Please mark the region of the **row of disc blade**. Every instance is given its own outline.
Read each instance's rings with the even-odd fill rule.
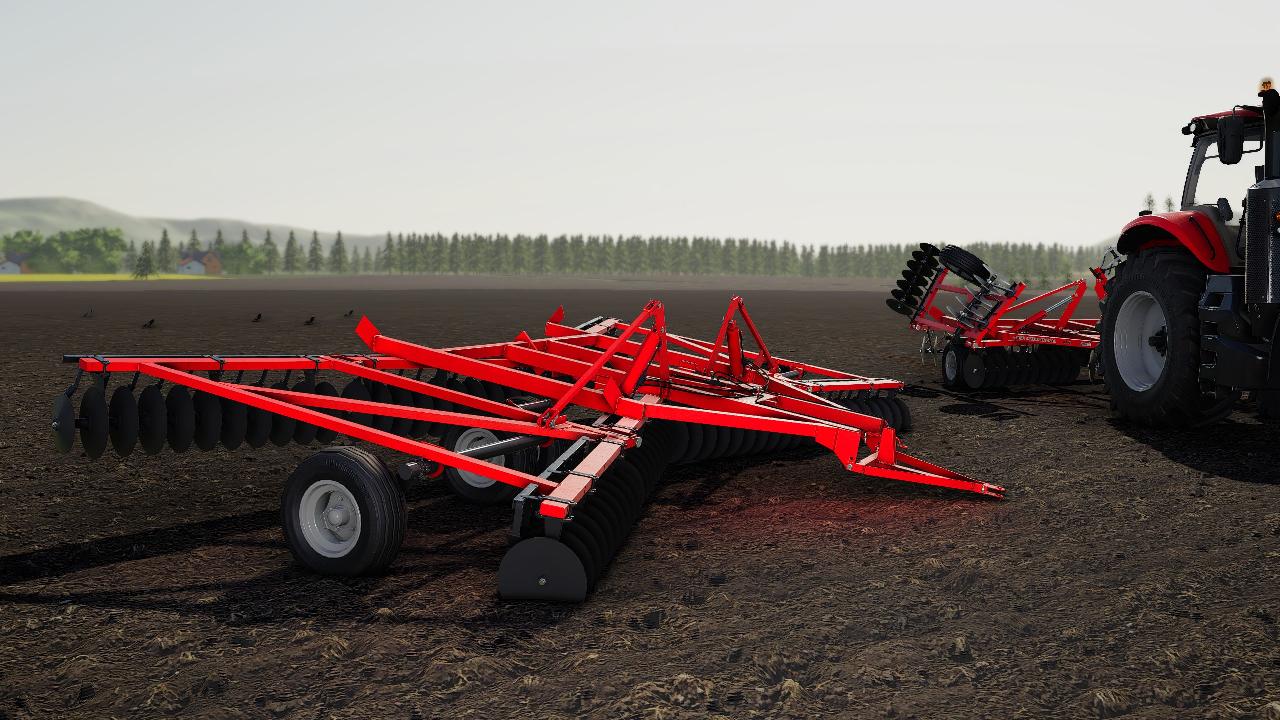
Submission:
[[[940,252],[937,247],[929,243],[920,243],[920,249],[913,251],[905,269],[886,303],[893,311],[912,317],[918,312],[921,301],[926,289],[937,273],[939,266],[938,256]]]

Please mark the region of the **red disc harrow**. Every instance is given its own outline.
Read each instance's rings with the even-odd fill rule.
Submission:
[[[1090,287],[1084,278],[1024,299],[1026,283],[1005,281],[975,255],[955,245],[941,249],[924,242],[909,261],[887,303],[890,308],[909,317],[911,329],[925,333],[920,352],[941,355],[942,383],[949,388],[975,390],[1027,384],[1066,384],[1076,380],[1082,367],[1089,365],[1091,353],[1099,344],[1098,318],[1078,318],[1075,313]],[[1105,299],[1106,273],[1103,268],[1092,268],[1094,293],[1099,300]]]
[[[662,302],[650,301],[631,322],[601,316],[575,326],[563,324],[563,308],[551,316],[540,339],[522,332],[512,341],[439,349],[385,336],[365,317],[355,328],[368,353],[270,356],[65,356],[80,367],[77,380],[55,400],[53,429],[58,449],[70,450],[77,430],[87,457],[98,458],[109,444],[123,456],[140,446],[145,451],[227,448],[332,440],[339,435],[416,457],[393,473],[377,456],[355,446],[329,447],[300,464],[285,486],[282,515],[289,547],[299,562],[320,573],[354,575],[380,572],[394,559],[405,530],[404,488],[409,482],[441,476],[459,497],[478,503],[508,503],[513,507],[512,544],[499,570],[499,592],[507,598],[582,600],[626,538],[669,463],[685,463],[807,446],[829,450],[848,472],[1001,497],[1003,490],[906,454],[897,431],[911,424],[899,381],[854,375],[772,355],[740,298],[733,298],[713,342],[669,333]],[[71,400],[85,375],[91,377],[76,413]],[[111,377],[124,378],[107,396]],[[744,349],[744,330],[757,349]]]

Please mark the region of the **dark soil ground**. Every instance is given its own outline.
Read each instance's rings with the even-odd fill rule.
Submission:
[[[915,454],[1009,488],[1004,502],[850,475],[829,456],[793,455],[676,467],[606,577],[587,602],[576,607],[504,602],[495,595],[495,574],[506,545],[507,510],[467,506],[433,484],[412,494],[406,546],[386,577],[348,581],[315,577],[293,565],[277,524],[281,481],[313,447],[88,459],[54,453],[47,429],[52,398],[74,374],[58,362],[61,352],[356,352],[355,320],[365,312],[389,334],[441,346],[509,338],[540,323],[562,301],[572,320],[603,314],[630,317],[650,295],[641,285],[587,290],[289,289],[219,283],[215,290],[182,286],[144,292],[69,285],[52,292],[3,291],[0,318],[0,717],[575,717],[1262,718],[1280,694],[1280,491],[1275,461],[1278,432],[1242,411],[1220,426],[1193,432],[1153,432],[1114,424],[1101,386],[1033,387],[963,398],[943,391],[915,352],[919,341],[874,293],[757,291],[746,298],[776,353],[910,382],[916,429],[906,437]],[[711,333],[729,296],[723,290],[662,290],[676,332]]]

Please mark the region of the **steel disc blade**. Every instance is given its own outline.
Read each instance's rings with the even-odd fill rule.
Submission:
[[[100,386],[95,384],[86,391],[80,402],[80,439],[86,455],[93,460],[101,457],[109,441],[109,412],[104,392]]]
[[[914,273],[918,273],[922,266],[920,262],[916,260],[909,260],[906,264],[907,269],[912,271]]]
[[[246,426],[245,441],[251,448],[258,449],[267,443],[270,437],[273,423],[272,413],[255,407],[246,407]]]
[[[940,254],[940,250],[935,245],[925,242],[919,244],[920,249],[930,256],[935,257]]]
[[[224,398],[221,402],[221,427],[219,440],[224,447],[230,450],[236,449],[245,441],[248,427],[248,407],[242,403]]]
[[[176,384],[170,390],[166,398],[167,430],[167,440],[171,449],[177,452],[186,452],[190,447],[194,436],[195,420],[195,413],[191,395],[187,388]]]
[[[272,413],[272,423],[269,438],[272,443],[277,446],[283,446],[292,442],[298,421],[284,415]],[[271,385],[272,389],[283,390],[290,389],[284,380]]]
[[[389,388],[392,396],[392,402],[397,405],[413,407],[414,403],[413,396],[409,391],[399,387],[393,386]],[[409,436],[411,432],[413,424],[412,419],[404,418],[394,418],[392,425],[392,433],[403,436]]]
[[[371,399],[375,402],[386,404],[393,404],[393,399],[390,390],[385,384],[379,383],[372,383],[370,389]],[[389,416],[379,415],[373,415],[372,424],[375,429],[390,432],[394,424],[395,419]]]
[[[318,428],[314,425],[300,421],[298,421],[295,427],[293,437],[294,442],[305,445],[310,443],[316,439]],[[310,394],[315,392],[315,383],[305,379],[295,384],[292,388],[293,392]]]
[[[896,299],[891,298],[886,301],[887,306],[896,312],[905,315],[910,316],[912,313],[911,309],[907,307],[904,303]]]
[[[69,452],[74,444],[75,426],[76,415],[72,407],[71,399],[64,393],[59,393],[54,400],[52,427],[55,448],[60,452],[65,453]]]
[[[907,295],[903,290],[899,289],[895,289],[891,291],[891,297],[897,300],[901,301],[905,300]]]
[[[331,397],[338,397],[338,392],[335,386],[326,381],[321,381],[315,385],[315,394]],[[329,428],[317,427],[316,438],[319,442],[326,443],[332,442],[338,435],[337,431]],[[343,413],[336,411],[329,411],[329,413],[343,418]]]
[[[912,287],[915,285],[911,283],[904,279],[900,279],[895,282],[896,287],[904,292],[908,291]]]
[[[923,250],[916,250],[911,253],[911,258],[918,262],[924,261],[928,256]]]
[[[917,280],[917,274],[909,270],[905,270],[901,272],[901,277],[909,283],[914,284]]]
[[[139,425],[138,408],[136,400],[131,389],[126,386],[120,386],[112,394],[109,406],[110,426],[110,436],[111,444],[119,456],[126,457],[132,452],[139,439]]]
[[[138,399],[138,415],[139,441],[144,452],[148,454],[157,454],[163,449],[167,435],[167,412],[165,399],[159,385],[153,384],[144,389]]]
[[[427,437],[431,432],[433,423],[421,420],[414,420],[410,432],[410,436],[416,439],[421,439]],[[413,396],[413,403],[416,408],[430,410],[434,407],[433,399],[429,396],[415,393]]]
[[[366,401],[371,400],[371,395],[363,380],[357,378],[350,381],[344,388],[341,394],[341,398],[353,400]],[[347,419],[353,422],[368,426],[372,426],[373,416],[367,413],[354,413],[348,413]]]
[[[195,416],[193,441],[201,451],[211,451],[216,447],[221,434],[222,415],[221,408],[221,401],[219,397],[203,391],[197,391],[193,397],[193,404]]]

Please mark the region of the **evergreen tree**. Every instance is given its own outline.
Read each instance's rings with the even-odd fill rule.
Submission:
[[[311,272],[320,272],[323,267],[323,251],[317,232],[313,231],[307,258],[307,270]]]
[[[167,229],[163,229],[161,238],[155,254],[155,271],[160,274],[173,272],[176,267],[176,259],[169,235]]]
[[[1165,208],[1166,212],[1173,212],[1177,210],[1173,197],[1170,195],[1166,197],[1165,204]]]
[[[137,279],[147,279],[156,273],[155,256],[152,243],[148,241],[144,241],[140,252],[138,253],[133,270],[133,277]],[[163,238],[167,241],[167,232]]]
[[[192,228],[189,239],[184,251],[187,256],[198,256],[202,249],[197,234],[196,230]]]
[[[364,247],[362,257],[362,272],[366,273],[370,273],[374,271],[374,262],[369,245]]]
[[[299,272],[302,268],[302,264],[301,249],[293,230],[290,230],[285,247],[283,262],[283,270],[287,273],[294,273]]]
[[[121,264],[121,272],[132,272],[135,268],[138,256],[138,249],[135,242],[131,239],[124,254]],[[3,257],[3,253],[0,253],[0,257]]]
[[[348,258],[341,231],[338,231],[330,250],[329,265],[329,270],[334,273],[346,273],[349,269]]]
[[[269,274],[273,274],[278,271],[280,260],[278,249],[272,238],[271,230],[267,229],[262,248],[263,270]]]
[[[250,240],[247,229],[242,229],[242,236],[234,254],[234,274],[254,274],[256,262],[255,250]],[[218,237],[215,241],[215,251],[222,258],[222,253],[217,250],[218,244],[221,240],[221,231],[219,230]]]
[[[378,270],[382,272],[391,273],[399,269],[396,260],[396,247],[392,235],[389,231],[386,236],[385,244],[381,256],[382,262]]]
[[[215,239],[211,248],[221,259],[225,255],[226,249],[226,245],[221,228],[216,231]],[[247,240],[247,230],[243,231],[245,240]]]
[[[1154,212],[1156,207],[1156,202],[1153,194],[1149,192],[1146,196],[1144,200],[1144,207],[1147,211]]]

